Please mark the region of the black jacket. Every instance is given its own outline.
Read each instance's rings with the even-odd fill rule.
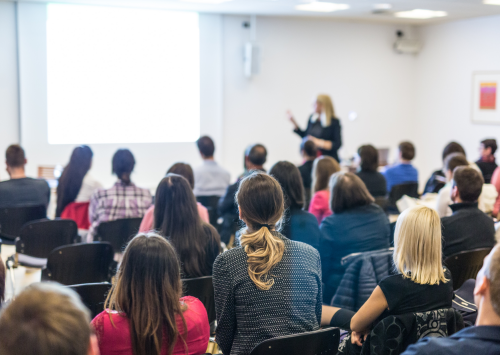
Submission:
[[[478,203],[458,203],[449,205],[453,212],[452,216],[442,218],[443,253],[445,257],[464,251],[480,248],[492,248],[495,244],[495,229],[493,220],[478,208]]]
[[[325,155],[331,156],[339,162],[338,149],[342,146],[341,131],[341,127],[339,119],[332,117],[330,126],[326,127],[322,127],[319,121],[312,122],[312,114],[309,119],[307,127],[305,131],[300,129],[300,128],[293,131],[298,134],[303,138],[309,135],[313,136],[317,138],[325,140],[332,141],[332,147],[330,150],[326,150],[320,149],[321,153]]]
[[[387,183],[385,177],[380,173],[376,171],[360,171],[355,174],[365,183],[368,190],[373,197],[385,197],[387,194]]]

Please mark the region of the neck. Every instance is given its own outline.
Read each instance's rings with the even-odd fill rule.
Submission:
[[[464,201],[458,196],[456,197],[455,198],[453,202],[456,204],[459,203],[463,203]]]
[[[476,326],[500,326],[500,317],[493,308],[491,302],[487,302],[483,296],[478,306],[478,316],[476,322]]]
[[[249,171],[254,170],[264,170],[262,165],[257,166],[259,165],[248,164],[247,166],[247,170]]]
[[[10,176],[11,179],[16,179],[25,178],[26,176],[24,167],[19,167],[17,168],[8,168],[8,172]]]
[[[400,159],[400,162],[403,164],[410,164],[411,162],[411,160]]]
[[[205,161],[214,161],[214,157],[212,156],[208,157],[204,156],[202,156],[202,159]]]

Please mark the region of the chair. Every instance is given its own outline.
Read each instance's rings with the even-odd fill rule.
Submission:
[[[489,254],[492,248],[481,248],[479,249],[465,251],[452,255],[446,258],[444,263],[451,272],[453,281],[453,289],[455,290],[459,289],[466,280],[476,278],[479,271],[482,267],[485,256]]]
[[[202,204],[203,206],[207,208],[209,214],[209,218],[210,224],[216,228],[217,230],[218,226],[218,225],[217,221],[219,217],[217,210],[220,197],[221,196],[196,196],[197,202],[198,202]]]
[[[64,285],[70,285],[100,282],[107,282],[111,279],[113,266],[117,264],[113,262],[114,252],[110,243],[104,242],[95,242],[93,243],[83,243],[59,247],[53,250],[48,257],[46,269],[42,270],[42,280],[49,280],[58,282]]]
[[[30,206],[28,207],[23,207],[1,208],[0,211],[0,238],[10,241],[14,241],[16,237],[18,237],[22,227],[28,222],[46,218],[47,215],[46,206]]]
[[[250,355],[333,355],[337,354],[340,338],[340,330],[337,328],[328,328],[315,331],[296,334],[274,338],[264,341],[259,344],[251,351]]]
[[[108,242],[112,245],[113,249],[117,252],[121,252],[130,239],[138,233],[142,219],[143,218],[128,218],[126,219],[120,219],[112,221],[100,223],[97,229],[97,234],[94,240],[99,241]]]
[[[183,296],[192,296],[198,298],[204,305],[207,311],[209,323],[216,321],[215,302],[214,291],[212,279],[212,276],[205,276],[201,277],[188,279],[182,279],[183,287]]]
[[[391,212],[400,213],[397,207],[396,202],[400,199],[405,195],[415,198],[419,198],[418,187],[418,182],[412,182],[396,185],[394,185],[389,193],[388,202],[388,211]]]
[[[104,302],[108,293],[111,288],[111,283],[105,282],[100,283],[92,283],[75,285],[67,286],[72,289],[78,293],[83,303],[91,312],[92,318],[94,318],[100,313],[104,310]]]

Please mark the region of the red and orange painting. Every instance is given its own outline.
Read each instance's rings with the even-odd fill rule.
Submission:
[[[479,105],[481,110],[495,110],[496,108],[497,86],[497,82],[480,82],[480,101]]]

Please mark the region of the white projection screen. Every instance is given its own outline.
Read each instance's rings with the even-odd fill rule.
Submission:
[[[200,66],[198,14],[193,12],[178,12],[111,7],[59,4],[47,4],[47,63],[48,143],[53,144],[133,143],[170,142],[193,142],[200,136]]]

